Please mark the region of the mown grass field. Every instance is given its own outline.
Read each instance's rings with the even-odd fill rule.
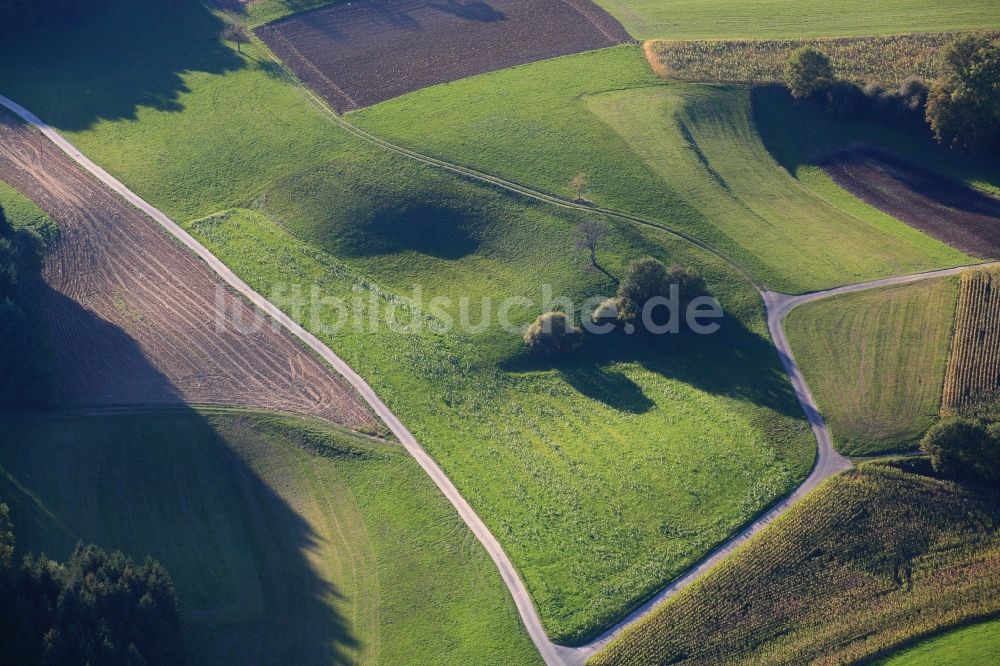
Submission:
[[[964,666],[995,663],[1000,660],[1000,618],[966,626],[920,642],[885,659],[878,661],[879,666]]]
[[[193,5],[169,13],[155,5],[102,17],[74,32],[56,31],[47,39],[12,46],[31,67],[0,73],[0,88],[50,122],[131,188],[183,224],[244,279],[315,331],[368,380],[442,466],[510,553],[554,640],[577,641],[598,631],[672,578],[806,477],[814,458],[814,444],[768,339],[758,296],[730,267],[654,229],[615,224],[601,263],[617,275],[628,260],[647,254],[699,268],[729,314],[721,334],[650,342],[596,341],[568,362],[542,363],[524,357],[519,337],[490,326],[481,332],[395,331],[322,330],[338,313],[308,297],[314,285],[323,298],[359,299],[363,318],[391,302],[405,317],[413,314],[413,284],[422,285],[424,298],[450,297],[443,313],[455,316],[462,296],[475,303],[471,320],[478,323],[480,298],[530,297],[536,304],[513,309],[514,323],[526,323],[541,311],[541,284],[577,301],[614,290],[606,276],[583,270],[583,258],[572,250],[577,216],[499,193],[381,152],[339,130],[253,46],[245,60],[213,40],[220,23]],[[651,82],[637,51],[621,50],[634,77]],[[306,302],[281,301],[297,284]],[[424,310],[417,319],[438,324],[444,317]],[[626,160],[608,172],[645,169]],[[116,39],[145,25],[141,39]]]
[[[1000,269],[987,269],[964,273],[961,278],[961,288],[955,320],[955,333],[944,389],[943,409],[949,414],[959,413],[965,407],[993,399],[1000,395],[1000,294],[997,287],[1000,282]]]
[[[317,423],[247,412],[174,410],[131,414],[77,416],[56,414],[0,417],[0,496],[11,508],[18,553],[42,551],[61,560],[79,540],[125,551],[134,558],[157,557],[169,570],[179,595],[191,663],[438,663],[531,664],[540,662],[492,562],[437,490],[403,449]]]
[[[652,42],[651,48],[667,70],[671,79],[702,82],[784,83],[784,66],[793,50],[810,45],[828,56],[836,76],[859,84],[874,83],[889,87],[896,86],[909,77],[916,76],[930,81],[938,74],[938,54],[941,48],[956,39],[961,33],[934,32],[930,33],[800,39],[760,40],[664,40]]]
[[[622,47],[546,61],[425,89],[347,116],[363,128],[411,147],[573,198],[577,194],[568,186],[575,173],[586,172],[590,185],[584,196],[599,204],[658,220],[698,236],[740,263],[773,290],[801,292],[888,275],[966,263],[972,260],[847,195],[819,197],[777,164],[758,132],[758,122],[748,89],[734,86],[656,85],[638,47]],[[811,115],[784,122],[813,122]],[[797,107],[783,110],[797,115]]]
[[[939,414],[946,367],[948,363],[958,290],[958,278],[947,278],[839,296],[802,305],[791,312],[784,325],[794,355],[830,427],[838,450],[849,455],[866,455],[886,451],[913,449]]]
[[[590,665],[686,663],[747,664],[856,663],[945,628],[996,614],[1000,609],[1000,583],[993,574],[1000,562],[1000,508],[995,493],[984,487],[965,487],[928,476],[929,463],[918,460],[907,463],[870,463],[833,477],[710,573],[623,634],[590,661]]]
[[[819,0],[684,0],[669,2],[658,0],[594,0],[622,22],[632,36],[638,39],[659,38],[731,38],[808,37],[962,30],[1000,27],[1000,16],[991,0],[958,0],[945,5],[931,0],[885,0],[875,3],[858,0],[847,0],[833,4]]]

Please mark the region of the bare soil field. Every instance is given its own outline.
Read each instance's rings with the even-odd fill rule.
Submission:
[[[303,13],[256,30],[259,37],[292,68],[296,75],[322,95],[339,113],[357,109],[427,86],[547,58],[606,47],[631,41],[627,33],[611,16],[588,0],[363,0]]]
[[[870,147],[864,147],[835,153],[821,160],[820,164],[837,184],[871,205],[924,232],[968,254],[982,258],[1000,258],[1000,201],[963,184],[940,176],[886,152]]]
[[[260,319],[252,306],[222,284],[210,269],[150,219],[88,175],[42,135],[5,112],[0,112],[0,177],[32,199],[59,225],[60,235],[44,258],[42,308],[50,326],[55,357],[54,400],[63,405],[90,406],[168,405],[185,403],[250,407],[314,416],[350,426],[370,425],[375,419],[347,383],[268,320]],[[225,312],[221,327],[217,315],[220,302]]]

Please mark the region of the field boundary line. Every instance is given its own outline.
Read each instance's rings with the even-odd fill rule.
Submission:
[[[91,160],[55,130],[25,108],[0,94],[0,104],[16,114],[39,131],[79,165],[136,208],[151,218],[200,258],[226,283],[307,345],[347,380],[392,432],[444,495],[489,554],[510,592],[527,631],[547,664],[557,666],[563,663],[545,632],[528,593],[509,558],[497,540],[443,471],[361,376],[319,339],[254,290],[197,240],[162,212],[145,201]]]
[[[583,664],[588,657],[683,588],[701,577],[738,547],[777,518],[827,478],[852,466],[851,461],[834,450],[830,433],[791,352],[782,327],[783,318],[798,305],[822,298],[950,275],[981,267],[1000,266],[1000,262],[970,265],[858,283],[797,296],[768,291],[743,266],[703,240],[657,221],[612,209],[580,204],[500,177],[414,151],[372,135],[333,112],[290,72],[291,80],[345,131],[394,153],[558,207],[603,215],[652,227],[686,241],[725,262],[755,287],[764,301],[772,341],[818,443],[818,454],[810,475],[800,485],[723,543],[612,627],[593,640],[576,648],[554,644],[548,637],[530,597],[511,560],[483,522],[439,466],[361,376],[326,345],[240,279],[234,272],[178,224],[134,193],[90,159],[55,130],[25,108],[0,94],[0,103],[33,126],[84,169],[149,217],[202,259],[226,283],[311,348],[350,383],[438,487],[489,554],[511,594],[527,632],[548,666]],[[285,63],[275,60],[286,72]]]

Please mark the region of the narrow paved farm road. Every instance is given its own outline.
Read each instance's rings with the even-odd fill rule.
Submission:
[[[573,648],[558,645],[549,640],[531,600],[512,563],[490,531],[444,473],[399,420],[378,397],[370,386],[328,347],[247,285],[201,244],[159,210],[144,201],[88,158],[36,116],[6,97],[0,96],[0,103],[37,128],[65,153],[114,191],[157,222],[204,261],[228,284],[273,318],[322,357],[352,385],[390,429],[443,493],[491,556],[511,594],[529,634],[547,664],[573,666],[580,664],[623,630],[652,611],[655,607],[703,575],[752,536],[765,527],[828,477],[850,467],[852,463],[834,450],[829,431],[796,364],[782,327],[783,318],[797,306],[807,302],[842,294],[957,274],[972,267],[962,267],[866,282],[799,296],[770,292],[757,285],[767,310],[769,329],[782,362],[818,442],[818,455],[812,473],[793,493],[779,502],[615,626],[588,644]],[[561,207],[586,210],[664,229],[722,258],[746,275],[746,271],[710,246],[687,234],[656,222],[612,210],[585,206],[471,169],[424,155],[384,141],[331,114],[345,129],[393,152]]]
[[[199,257],[226,283],[274,319],[318,354],[349,382],[397,438],[439,488],[492,558],[512,596],[529,634],[547,664],[554,665],[562,663],[555,646],[548,638],[530,598],[512,563],[496,539],[448,478],[400,421],[379,398],[370,386],[326,345],[245,283],[207,249],[166,215],[145,201],[91,160],[57,132],[28,110],[0,94],[0,104],[16,114],[39,130],[61,150],[109,188],[155,221]]]

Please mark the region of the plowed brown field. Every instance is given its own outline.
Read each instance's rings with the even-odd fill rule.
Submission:
[[[821,161],[821,165],[837,184],[873,206],[922,231],[968,254],[983,258],[1000,258],[1000,201],[963,184],[937,175],[891,154],[872,148],[861,148],[837,153]]]
[[[55,400],[66,405],[166,405],[184,403],[252,407],[313,416],[352,426],[373,423],[373,416],[348,384],[269,321],[260,319],[251,306],[226,287],[205,264],[172,239],[160,226],[88,175],[36,130],[0,112],[0,178],[25,193],[58,223],[61,235],[44,259],[43,276],[47,286],[41,302],[51,327],[56,357]],[[226,314],[220,327],[216,304],[223,302]]]
[[[306,12],[258,29],[256,34],[295,71],[296,75],[322,95],[340,113],[377,103],[420,88],[494,70],[566,54],[612,46],[630,41],[630,37],[616,20],[589,0],[362,0]]]

